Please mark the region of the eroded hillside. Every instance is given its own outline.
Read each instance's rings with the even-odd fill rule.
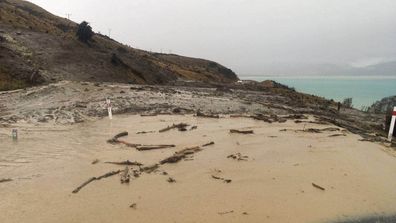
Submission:
[[[165,84],[179,79],[209,82],[233,82],[239,79],[233,71],[215,62],[202,59],[191,58],[175,55],[153,53],[132,48],[100,34],[95,34],[92,40],[87,44],[78,41],[75,35],[78,24],[64,18],[60,18],[29,2],[18,0],[0,0],[0,89],[5,90],[19,88],[47,82],[55,82],[61,80],[111,82],[146,84]]]

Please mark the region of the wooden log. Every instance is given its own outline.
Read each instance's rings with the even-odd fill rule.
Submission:
[[[118,139],[122,137],[128,136],[128,132],[125,131],[117,134],[112,138],[106,141],[108,142],[106,143],[115,144],[122,142],[119,140]]]
[[[325,191],[325,188],[322,187],[314,183],[312,183],[312,186],[323,191]]]
[[[96,180],[101,180],[101,179],[109,177],[120,173],[121,171],[122,170],[118,170],[116,171],[112,171],[98,177],[93,177],[89,179],[83,183],[78,187],[74,190],[73,189],[72,193],[77,193],[83,188],[92,182]]]
[[[203,145],[202,146],[202,147],[206,147],[212,145],[214,145],[216,143],[212,141],[212,142],[207,143]]]
[[[73,193],[77,193],[84,187],[90,183],[96,180],[98,178],[94,177],[92,177],[83,183],[78,187],[74,190],[73,189]]]
[[[151,150],[162,149],[175,147],[175,145],[141,145],[143,146],[138,146],[135,148],[139,151],[144,151]]]
[[[113,137],[113,139],[117,139],[123,137],[128,136],[128,132],[124,131],[124,132],[119,133]]]
[[[346,136],[346,134],[334,134],[332,135],[327,136],[329,137],[333,137]]]
[[[254,134],[254,131],[252,130],[241,130],[231,129],[230,132],[231,133],[246,134]]]
[[[176,152],[175,154],[182,154],[187,155],[192,154],[196,152],[198,152],[202,150],[199,146],[194,146],[196,147],[192,147],[186,148]]]
[[[142,172],[150,173],[158,169],[159,167],[159,165],[158,164],[154,164],[149,166],[143,167],[140,169]]]
[[[174,124],[171,126],[169,126],[158,131],[161,133],[168,131],[172,129],[175,129],[176,128],[180,130],[185,130],[187,126],[189,126],[188,124],[184,123],[180,123],[178,124]]]
[[[213,175],[212,174],[212,178],[219,180],[221,180],[225,183],[230,183],[233,181],[231,179],[227,179]]]
[[[135,166],[140,166],[144,165],[140,163],[135,161],[133,162],[132,162],[128,160],[120,162],[106,162],[104,163],[118,165]]]
[[[8,178],[4,179],[0,179],[0,183],[3,183],[12,181],[12,179]]]
[[[135,133],[137,134],[144,134],[153,133],[156,131],[142,131],[140,132]]]
[[[160,164],[170,163],[174,163],[178,162],[182,159],[186,157],[188,155],[193,154],[197,152],[202,150],[199,146],[195,146],[197,147],[186,148],[177,152],[175,152],[175,154],[167,158],[160,161]]]
[[[171,163],[175,163],[179,161],[185,157],[185,155],[181,154],[175,154],[171,156],[160,161],[160,164]]]

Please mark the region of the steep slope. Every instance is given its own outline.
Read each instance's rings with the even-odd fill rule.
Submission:
[[[234,72],[220,64],[210,61],[173,55],[159,54],[135,49],[117,42],[105,36],[98,34],[94,35],[93,40],[88,44],[78,41],[75,35],[77,28],[77,24],[69,20],[52,15],[43,9],[29,2],[18,0],[0,0],[0,90],[13,89],[33,85],[39,83],[52,82],[62,80],[113,82],[147,84],[165,84],[180,79],[208,82],[234,82],[238,79]]]

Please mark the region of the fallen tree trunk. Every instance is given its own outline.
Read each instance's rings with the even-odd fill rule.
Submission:
[[[233,181],[231,179],[227,179],[213,175],[212,176],[213,179],[221,180],[225,183],[230,183]]]
[[[175,163],[186,157],[188,155],[193,154],[202,150],[198,145],[197,147],[187,148],[177,152],[173,155],[167,158],[160,161],[160,164],[171,163]]]
[[[179,131],[184,131],[188,130],[185,128],[190,125],[186,124],[187,123],[180,123],[178,124],[174,124],[171,126],[169,126],[163,129],[159,130],[160,133],[168,131],[172,129],[176,129],[175,128],[179,129]]]
[[[96,180],[101,180],[101,179],[109,177],[120,173],[121,171],[122,170],[118,170],[116,171],[112,171],[98,177],[93,177],[89,179],[82,184],[74,190],[73,189],[72,193],[77,193],[83,188],[90,183]]]
[[[216,143],[212,141],[212,142],[207,143],[203,145],[202,146],[202,147],[206,147],[212,145],[214,145]]]
[[[159,165],[158,164],[154,164],[149,166],[143,167],[140,169],[142,173],[143,172],[150,173],[158,169],[159,167]]]
[[[124,131],[125,132],[122,132],[114,136],[113,139],[117,139],[123,137],[128,136],[128,132]]]
[[[122,143],[122,141],[118,140],[119,138],[123,137],[128,136],[128,132],[124,131],[124,132],[119,133],[112,138],[106,141],[109,143],[112,144]]]
[[[151,150],[162,149],[175,147],[175,145],[141,145],[143,146],[138,146],[135,148],[139,151],[144,151]]]
[[[4,179],[0,179],[0,183],[9,182],[13,180],[9,178],[8,178]]]
[[[119,162],[106,162],[104,163],[118,165],[135,166],[140,166],[144,165],[138,162],[132,162],[128,160],[125,161]]]
[[[241,130],[231,129],[230,132],[231,133],[246,134],[254,134],[254,131],[252,130]]]
[[[312,183],[312,186],[323,191],[325,191],[325,188],[322,187],[314,183]]]

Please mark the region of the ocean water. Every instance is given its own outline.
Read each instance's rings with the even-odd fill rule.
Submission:
[[[337,101],[341,101],[346,98],[352,98],[354,107],[360,109],[366,106],[370,106],[375,102],[385,97],[396,95],[396,77],[389,76],[385,77],[350,77],[346,76],[328,77],[301,77],[275,76],[241,76],[240,79],[247,79],[259,81],[268,80],[273,80],[286,85],[290,87],[294,87],[297,91],[315,95],[323,97]]]

